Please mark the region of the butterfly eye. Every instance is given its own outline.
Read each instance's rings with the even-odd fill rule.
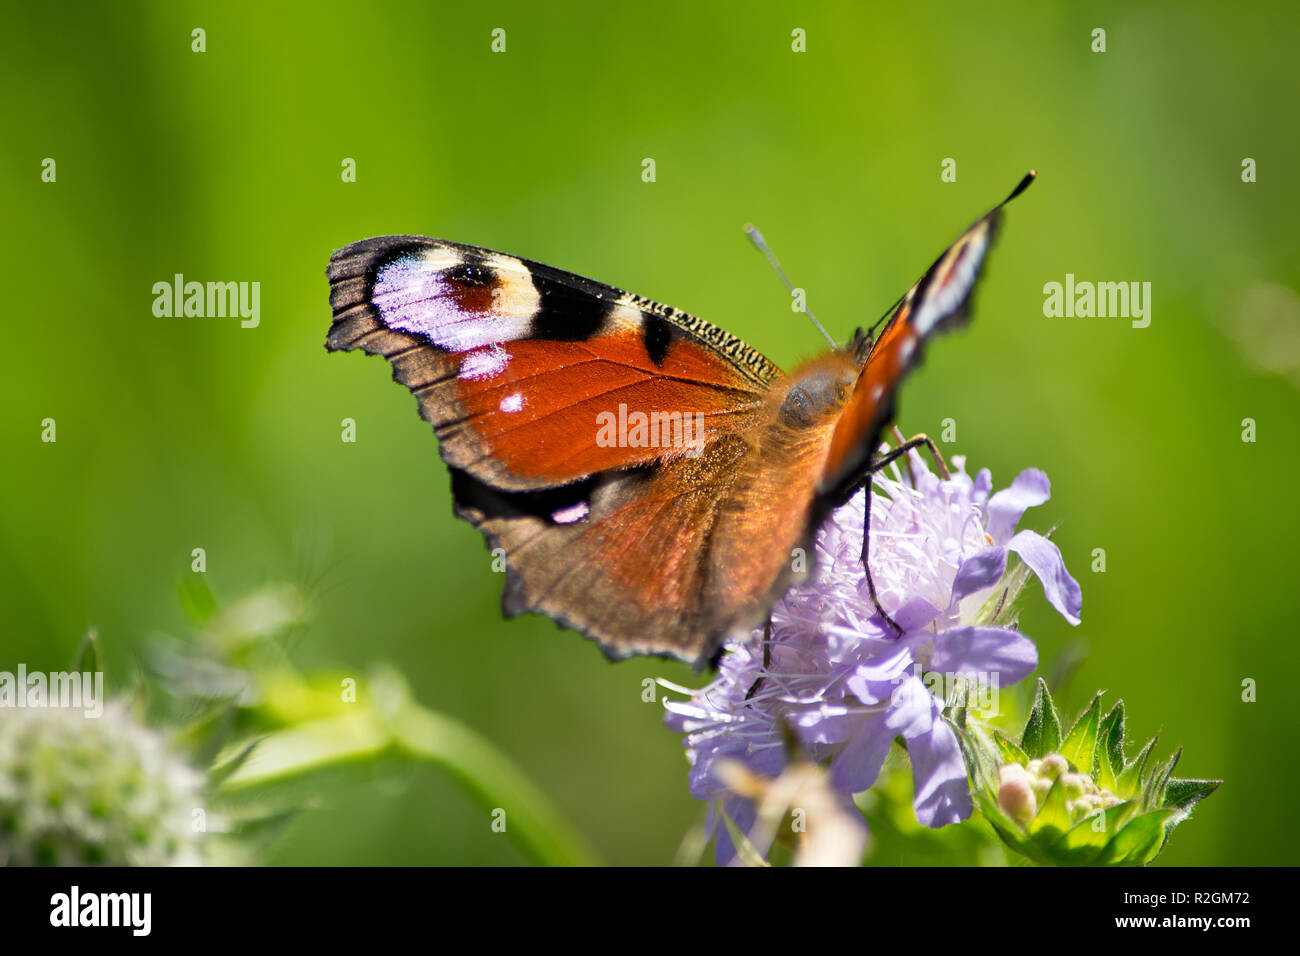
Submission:
[[[788,424],[797,425],[806,425],[813,419],[812,402],[804,386],[800,384],[792,387],[782,403],[780,410],[780,418]]]
[[[817,369],[804,376],[791,387],[780,407],[779,414],[782,421],[790,426],[806,426],[839,405],[854,381],[851,375],[837,374],[829,369]]]

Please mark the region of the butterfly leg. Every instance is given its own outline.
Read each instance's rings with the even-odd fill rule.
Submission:
[[[871,475],[887,466],[909,451],[921,446],[927,446],[934,457],[936,464],[945,481],[951,477],[945,461],[934,443],[928,436],[921,434],[907,441],[901,441],[901,435],[894,429],[900,440],[900,444],[873,462],[864,481],[865,503],[862,559],[870,597],[883,621],[899,635],[903,634],[903,629],[885,610],[879,601],[869,565],[870,519],[872,498],[871,487]]]
[[[869,473],[864,483],[865,502],[864,507],[864,518],[862,560],[870,597],[877,611],[885,623],[901,637],[903,630],[885,610],[879,600],[869,565],[870,522],[871,506],[873,495],[871,489],[871,478]]]
[[[765,624],[763,642],[763,663],[762,672],[748,690],[745,697],[746,701],[752,699],[762,683],[771,666],[771,630],[772,626],[770,614]]]
[[[929,437],[922,433],[915,436],[910,440],[904,440],[903,436],[895,424],[891,429],[899,444],[894,452],[901,453],[921,445],[928,447],[938,470],[945,481],[952,477],[946,462],[935,444]],[[872,465],[872,471],[876,470],[879,465]],[[909,477],[913,477],[909,463]]]

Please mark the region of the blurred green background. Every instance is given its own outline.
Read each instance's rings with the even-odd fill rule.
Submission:
[[[935,345],[901,401],[902,429],[937,433],[944,418],[957,421],[956,451],[1003,484],[1031,464],[1048,471],[1054,496],[1029,522],[1055,534],[1084,593],[1084,625],[1071,630],[1034,593],[1022,623],[1048,663],[1073,641],[1089,654],[1060,700],[1072,714],[1100,687],[1128,702],[1130,738],[1162,732],[1162,750],[1186,746],[1179,775],[1227,778],[1160,858],[1160,864],[1274,864],[1294,861],[1297,705],[1294,552],[1300,521],[1291,491],[1300,410],[1295,39],[1300,22],[1295,4],[835,4],[659,5],[366,3],[159,3],[8,5],[0,52],[6,306],[0,534],[0,669],[66,669],[86,627],[98,627],[116,688],[129,689],[141,640],[185,625],[175,592],[196,546],[207,549],[209,585],[223,599],[281,579],[308,587],[316,621],[293,654],[304,669],[394,663],[426,704],[461,718],[514,756],[612,863],[665,863],[703,808],[687,795],[682,747],[641,693],[645,677],[698,681],[685,667],[649,659],[609,665],[591,644],[541,618],[500,621],[498,577],[476,531],[452,518],[448,482],[429,428],[381,361],[323,351],[330,316],[324,270],[331,250],[365,236],[407,232],[456,239],[534,258],[686,308],[735,332],[785,368],[822,346],[740,230],[755,221],[837,339],[877,317],[957,233],[1034,167],[1040,181],[1011,208],[970,328]],[[334,780],[275,846],[276,863],[513,863],[523,859],[447,776],[415,770],[383,781]],[[151,287],[181,272],[189,279],[261,282],[261,327],[215,318],[155,318]],[[1153,322],[1044,318],[1042,285],[1077,278],[1153,283]],[[358,421],[357,444],[339,441],[344,417]],[[42,419],[57,419],[57,444],[40,442]],[[1242,183],[1242,158],[1258,161],[1258,183]],[[507,30],[507,53],[489,51],[495,27]],[[940,182],[941,160],[956,159],[957,182]],[[807,30],[807,53],[791,52],[793,28]],[[41,182],[43,158],[57,160],[57,183]],[[206,29],[206,53],[191,52],[192,28]],[[1107,52],[1091,52],[1093,28],[1107,30]],[[1107,572],[1091,572],[1093,548],[1106,549]],[[1241,702],[1245,678],[1258,681],[1258,702]],[[345,157],[357,161],[357,182],[340,180]],[[1257,422],[1258,441],[1242,442],[1242,419]],[[644,157],[656,160],[657,182],[641,181]]]

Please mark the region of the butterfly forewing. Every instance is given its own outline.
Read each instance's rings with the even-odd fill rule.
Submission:
[[[870,350],[851,397],[836,425],[820,487],[827,494],[840,495],[861,481],[880,442],[882,431],[895,415],[897,390],[907,374],[919,364],[925,343],[932,334],[959,325],[969,318],[973,292],[998,230],[1004,206],[1027,188],[1036,174],[1029,173],[1005,200],[970,226],[938,258],[901,299]]]

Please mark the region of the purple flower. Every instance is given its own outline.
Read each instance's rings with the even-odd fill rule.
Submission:
[[[933,828],[967,818],[972,809],[966,770],[955,733],[943,718],[943,684],[958,679],[993,690],[1023,679],[1038,666],[1034,642],[1015,629],[1009,606],[1028,573],[1007,574],[1008,552],[1040,579],[1048,601],[1072,624],[1080,623],[1081,593],[1055,545],[1037,532],[1015,529],[1024,511],[1049,499],[1049,481],[1040,470],[1025,469],[1007,489],[991,494],[991,474],[984,469],[972,480],[958,456],[951,479],[941,480],[914,454],[909,456],[910,482],[896,469],[876,476],[871,518],[871,569],[882,606],[902,629],[901,635],[886,623],[871,600],[861,562],[864,497],[862,491],[834,513],[815,537],[817,572],[814,581],[791,589],[774,608],[766,655],[761,628],[747,641],[728,644],[716,680],[696,691],[665,684],[690,699],[666,701],[668,727],[686,735],[690,790],[698,800],[717,801],[743,833],[754,823],[754,807],[727,787],[716,770],[720,761],[739,760],[756,773],[774,778],[788,765],[786,735],[792,736],[803,758],[829,763],[830,784],[846,800],[874,784],[895,738],[905,741],[915,784],[914,808],[918,821]],[[710,813],[719,863],[733,862],[736,854],[727,829]]]

